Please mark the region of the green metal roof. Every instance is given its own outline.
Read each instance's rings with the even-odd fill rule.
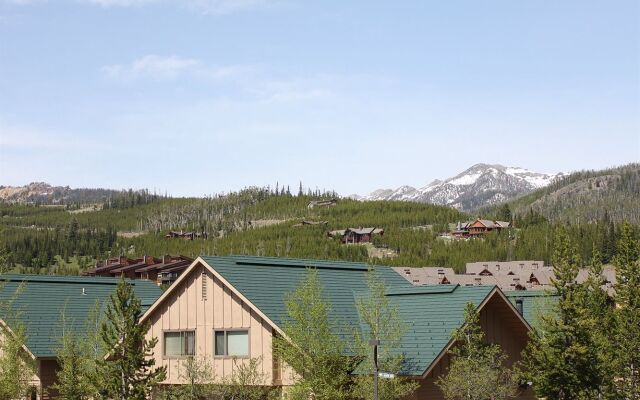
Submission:
[[[341,328],[339,334],[346,339],[352,338],[352,328],[361,326],[354,298],[367,293],[366,273],[370,266],[366,264],[334,261],[240,256],[216,257],[206,256],[202,259],[220,274],[278,326],[282,327],[287,318],[284,300],[287,294],[293,292],[301,281],[305,280],[307,268],[315,268],[325,296],[331,305],[331,317],[336,326]],[[467,287],[452,285],[414,286],[391,268],[383,266],[372,266],[385,283],[391,304],[399,309],[400,315],[409,328],[398,351],[404,353],[406,362],[403,375],[420,375],[427,369],[449,342],[453,331],[460,326],[464,318],[465,304],[470,302],[477,306],[489,295],[495,286],[477,286]]]
[[[405,375],[421,375],[436,359],[450,341],[454,330],[460,327],[464,320],[464,312],[467,303],[472,303],[476,308],[485,300],[496,286],[431,285],[405,288],[390,288],[386,293],[390,306],[397,309],[401,319],[406,324],[407,330],[400,343],[400,347],[392,352],[404,354],[404,365],[401,373]],[[354,293],[354,297],[366,296],[366,292]]]
[[[11,315],[0,315],[1,319],[11,326],[11,320],[17,316],[19,321],[25,325],[27,336],[27,347],[37,357],[55,357],[58,346],[59,348],[62,323],[61,315],[64,309],[68,326],[80,334],[84,332],[86,320],[97,301],[102,307],[115,290],[118,282],[118,278],[98,277],[79,277],[9,274],[0,276],[0,301],[12,300]],[[128,281],[141,301],[143,312],[161,295],[162,291],[158,286],[148,281],[136,280]]]
[[[503,292],[513,305],[517,307],[516,300],[522,300],[523,308],[523,316],[530,325],[536,329],[539,325],[539,319],[541,315],[548,313],[553,312],[553,308],[556,303],[558,298],[556,294],[547,290],[528,290],[524,291],[507,291]]]
[[[278,326],[282,327],[287,317],[284,301],[287,294],[293,292],[306,277],[308,267],[317,270],[318,278],[323,288],[323,293],[331,304],[333,321],[353,323],[357,314],[352,295],[352,290],[366,290],[366,276],[369,266],[363,263],[318,260],[243,256],[213,257],[201,257],[247,298]],[[407,281],[388,267],[374,267],[386,285],[410,285]]]

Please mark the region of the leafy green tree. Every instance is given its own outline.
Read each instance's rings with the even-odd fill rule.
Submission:
[[[23,346],[26,340],[25,328],[13,324],[12,329],[8,331],[7,327],[0,326],[0,398],[7,399],[19,398],[27,395],[31,388],[31,382],[35,372],[35,366],[33,361],[30,357],[24,350]]]
[[[54,387],[65,400],[79,400],[97,398],[99,390],[102,386],[102,380],[97,371],[98,361],[104,354],[104,350],[97,332],[98,323],[100,314],[100,303],[96,302],[87,319],[84,326],[84,332],[78,333],[73,327],[76,323],[66,317],[66,307],[61,313],[61,329],[63,333],[60,339],[60,346],[57,350],[58,363],[60,368],[57,372],[57,381]]]
[[[5,399],[19,398],[27,395],[31,388],[31,383],[35,373],[36,367],[34,361],[26,351],[24,346],[27,339],[25,326],[21,322],[19,317],[20,311],[15,309],[15,299],[24,288],[20,286],[12,297],[7,300],[0,300],[0,315],[5,316],[5,321],[8,325],[0,324],[0,398]],[[2,283],[0,283],[0,291],[4,289]]]
[[[379,400],[392,400],[405,398],[415,391],[419,385],[417,381],[398,376],[402,369],[404,358],[404,354],[398,351],[402,337],[406,332],[408,328],[399,315],[399,310],[390,303],[388,298],[385,294],[385,285],[374,269],[370,269],[367,275],[368,292],[357,299],[356,304],[360,319],[366,328],[365,332],[357,330],[355,334],[355,352],[361,360],[355,380],[353,390],[353,397],[360,399],[369,399],[372,393],[374,368],[373,367],[373,356],[370,341],[374,339],[380,340],[378,359],[379,371],[394,374],[393,379],[379,379]]]
[[[244,360],[233,359],[233,369],[231,374],[223,379],[220,384],[214,385],[214,398],[234,400],[261,400],[274,399],[278,398],[279,392],[267,384],[267,375],[261,372],[262,357]]]
[[[110,354],[106,360],[102,360],[99,365],[99,372],[104,380],[104,389],[108,397],[120,400],[144,400],[148,398],[154,385],[166,378],[166,367],[155,368],[155,360],[153,356],[153,349],[157,342],[157,338],[146,340],[145,335],[149,328],[149,322],[140,323],[140,318],[142,314],[140,301],[135,295],[131,286],[121,277],[117,287],[116,292],[112,294],[106,308],[106,320],[101,324],[100,333],[103,341]]]
[[[555,278],[552,282],[558,300],[552,312],[540,317],[540,329],[534,331],[524,354],[529,376],[537,396],[560,400],[589,399],[597,398],[597,394],[603,383],[603,377],[599,362],[599,350],[592,334],[593,321],[585,316],[584,302],[585,294],[584,288],[575,282],[581,262],[576,247],[565,230],[559,228],[554,239],[554,253],[553,262]]]
[[[71,330],[66,330],[63,335],[61,347],[57,353],[60,368],[57,372],[57,381],[53,388],[57,389],[61,397],[67,400],[82,400],[87,399],[94,394],[92,385],[86,378],[86,373],[85,369],[87,361],[83,352],[82,345],[76,333]]]
[[[617,244],[617,252],[614,258],[614,264],[616,268],[616,301],[618,307],[615,311],[614,350],[615,385],[621,399],[636,400],[640,399],[640,258],[640,242],[635,236],[630,224],[624,223],[622,227],[621,236]]]
[[[437,380],[436,384],[439,386],[447,400],[501,400],[509,398],[516,394],[517,384],[514,372],[504,364],[507,357],[498,344],[487,344],[479,322],[479,314],[472,303],[468,303],[465,309],[465,317],[463,326],[455,331],[453,335],[456,344],[451,350],[452,359],[447,373]]]
[[[210,397],[215,391],[214,381],[215,375],[209,358],[204,356],[191,356],[181,360],[180,367],[179,380],[185,384],[168,386],[162,390],[161,398],[165,400],[197,400]]]
[[[309,269],[305,280],[300,283],[296,290],[287,296],[285,302],[289,319],[283,325],[286,337],[276,336],[273,343],[274,355],[295,371],[295,382],[288,394],[292,400],[308,400],[311,395],[317,400],[339,400],[348,398],[348,386],[350,379],[351,364],[344,354],[345,344],[342,338],[336,334],[336,326],[330,322],[330,306],[323,296],[317,271]]]

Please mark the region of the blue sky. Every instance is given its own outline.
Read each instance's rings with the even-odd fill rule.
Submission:
[[[238,189],[247,185],[302,184],[350,194],[406,184],[422,186],[434,179],[450,177],[477,162],[498,163],[547,172],[600,168],[640,160],[640,2],[636,1],[441,1],[159,0],[0,0],[0,184],[17,185],[39,180],[73,187],[154,188],[177,195],[202,195]]]

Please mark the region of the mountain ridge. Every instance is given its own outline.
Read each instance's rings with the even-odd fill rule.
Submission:
[[[407,185],[400,186],[396,189],[379,189],[366,196],[353,195],[349,196],[354,199],[363,201],[384,200],[392,200],[409,201],[451,206],[462,211],[471,211],[479,208],[506,201],[544,187],[566,174],[561,172],[553,174],[535,172],[521,167],[509,167],[497,164],[478,163],[452,177],[442,180],[437,179],[423,187],[417,188]]]

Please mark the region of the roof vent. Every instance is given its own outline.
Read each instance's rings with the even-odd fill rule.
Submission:
[[[86,295],[86,291],[85,288],[82,288],[82,294],[83,296]]]

